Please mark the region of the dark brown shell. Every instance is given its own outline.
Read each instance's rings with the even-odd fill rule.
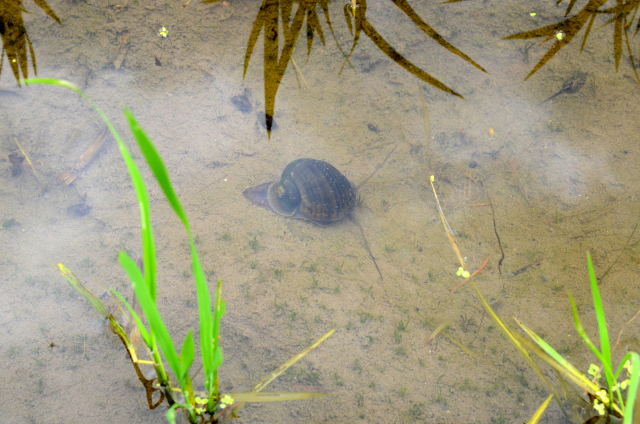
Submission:
[[[282,215],[305,219],[320,225],[327,225],[348,215],[357,203],[357,189],[343,174],[330,164],[321,160],[309,159],[299,159],[292,162],[284,169],[280,182],[274,183],[269,187],[268,196],[269,203],[274,211]]]

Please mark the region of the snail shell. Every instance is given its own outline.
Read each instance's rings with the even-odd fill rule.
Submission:
[[[283,216],[308,220],[318,225],[325,226],[348,215],[357,203],[357,189],[342,173],[329,163],[319,160],[305,158],[296,160],[288,164],[283,171],[280,181],[275,183],[267,183],[245,190],[243,194],[250,200]]]

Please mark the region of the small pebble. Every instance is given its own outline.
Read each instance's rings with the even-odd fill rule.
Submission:
[[[92,207],[88,205],[85,203],[78,203],[80,204],[75,204],[68,207],[67,211],[70,215],[78,217],[82,217],[85,216],[90,213]]]

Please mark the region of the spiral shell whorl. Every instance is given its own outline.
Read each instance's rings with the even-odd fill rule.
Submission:
[[[357,203],[357,190],[341,172],[327,162],[311,159],[299,159],[292,162],[284,169],[279,187],[277,191],[283,193],[280,203],[281,209],[287,210],[290,204],[290,200],[295,197],[290,194],[295,192],[290,183],[296,184],[300,199],[298,210],[303,216],[311,220],[326,223],[338,220],[347,215]]]

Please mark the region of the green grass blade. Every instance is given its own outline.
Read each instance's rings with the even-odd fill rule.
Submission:
[[[587,390],[586,387],[599,389],[591,381],[591,380],[578,370],[563,357],[559,354],[549,345],[533,331],[514,317],[514,319],[518,324],[529,336],[536,343],[567,372],[573,375],[576,378],[571,378],[572,381],[579,380],[583,383],[579,385]]]
[[[640,408],[636,404],[638,403],[637,399],[640,382],[640,355],[634,351],[630,353],[631,366],[633,371],[630,380],[628,389],[626,406],[623,424],[636,424],[640,422],[640,416],[634,414],[640,414]]]
[[[53,79],[34,78],[25,81],[26,84],[45,84],[61,86],[72,90],[88,101],[100,115],[109,128],[117,142],[130,174],[137,196],[141,214],[141,226],[143,253],[145,271],[144,275],[132,268],[132,260],[126,255],[120,254],[120,263],[132,280],[136,294],[149,321],[150,331],[149,339],[154,356],[157,356],[156,338],[167,361],[180,381],[182,387],[185,380],[184,375],[181,371],[181,363],[169,334],[165,327],[155,306],[156,292],[156,266],[155,249],[150,218],[148,197],[143,180],[137,167],[133,161],[119,135],[103,111],[87,96],[70,82]],[[210,303],[206,281],[199,262],[190,228],[185,214],[171,186],[168,175],[159,155],[146,135],[129,111],[125,109],[125,114],[135,137],[150,167],[172,207],[185,226],[189,237],[193,261],[193,268],[198,290],[200,317],[204,327],[201,331],[201,341],[204,340],[203,346],[212,346],[213,322],[209,307]],[[185,346],[188,354],[190,346],[189,341]],[[210,366],[215,361],[207,360]],[[220,349],[220,364],[222,358]],[[209,368],[208,376],[212,374]]]
[[[631,360],[632,357],[635,352],[628,352],[623,359],[620,364],[614,376],[615,380],[617,381],[621,373],[625,368],[624,367],[626,361]]]
[[[24,84],[41,84],[54,85],[70,89],[78,94],[83,98],[88,101],[93,108],[101,117],[110,130],[118,145],[121,154],[125,162],[133,182],[135,191],[137,196],[141,215],[141,227],[143,250],[143,255],[145,267],[145,280],[152,298],[155,303],[156,286],[155,288],[156,274],[155,247],[153,239],[150,217],[148,196],[140,173],[128,152],[126,146],[105,113],[98,106],[98,105],[73,84],[67,81],[55,79],[39,78],[31,78],[24,80]]]
[[[571,364],[563,358],[550,346],[540,338],[531,330],[514,318],[530,337],[544,349],[541,349],[534,344],[517,333],[513,333],[515,337],[537,355],[578,387],[594,396],[601,388],[591,381],[588,377],[581,373]],[[618,414],[622,415],[623,413],[619,406],[613,402],[612,407]],[[607,408],[609,403],[601,399]],[[551,355],[551,351],[556,354]],[[545,349],[544,344],[549,350]]]
[[[593,267],[590,254],[587,250],[587,263],[589,276],[598,326],[600,338],[601,358],[608,386],[611,388],[615,383],[613,376],[610,345],[606,320],[603,307],[598,288],[598,282]]]
[[[150,168],[172,208],[185,227],[189,240],[192,257],[192,266],[196,283],[200,326],[200,340],[205,378],[205,388],[211,396],[217,395],[217,367],[222,364],[222,350],[215,351],[213,345],[217,340],[217,334],[214,338],[214,324],[215,318],[212,319],[210,298],[206,280],[200,264],[187,217],[173,188],[167,171],[159,154],[144,131],[129,110],[125,109],[124,112],[134,137]],[[215,405],[213,399],[209,404],[212,409]]]
[[[184,379],[188,376],[188,372],[193,362],[195,355],[195,349],[192,331],[190,329],[183,343],[180,356],[181,362],[181,368],[182,378]]]
[[[602,355],[591,341],[581,324],[576,306],[572,296],[570,294],[569,297],[575,326],[578,333],[584,342],[592,351],[597,358],[603,363]]]
[[[144,283],[144,279],[141,272],[135,263],[125,252],[121,251],[119,257],[119,262],[131,280],[134,290],[139,301],[141,308],[148,320],[151,331],[155,336],[164,356],[179,382],[182,388],[184,380],[182,376],[180,360],[176,351],[175,346],[162,320],[158,310],[149,293],[147,287]]]
[[[225,302],[221,296],[222,280],[218,279],[216,294],[212,332],[213,342],[213,355],[211,369],[214,371],[212,376],[214,389],[214,394],[217,395],[218,391],[218,383],[217,368],[223,364],[223,351],[219,344],[220,322],[222,317],[225,313]]]
[[[135,311],[122,295],[121,295],[113,288],[112,293],[126,306],[140,331],[141,336],[147,347],[151,347],[151,339],[149,334],[146,328],[142,322],[140,318]]]
[[[59,263],[58,266],[59,271],[64,278],[84,297],[91,303],[94,307],[104,318],[108,318],[110,314],[109,310],[105,307],[101,300],[94,294],[81,282],[74,276],[72,272],[68,269],[61,263]]]
[[[166,168],[159,154],[150,140],[135,118],[129,110],[125,108],[124,113],[134,137],[136,140],[153,174],[173,209],[186,228],[189,228],[188,220],[179,200],[173,188]]]
[[[189,405],[177,403],[174,403],[167,411],[166,416],[169,423],[175,424],[176,420],[176,410],[179,408],[190,410]]]
[[[200,331],[200,340],[201,352],[205,377],[205,389],[209,395],[209,410],[212,412],[217,401],[216,378],[217,368],[214,364],[213,356],[214,352],[213,320],[212,315],[210,297],[206,281],[202,273],[193,242],[191,239],[194,268],[194,274],[196,282],[196,290],[198,301],[198,307]]]
[[[603,369],[607,383],[608,393],[609,399],[613,400],[613,386],[615,383],[612,372],[611,367],[607,367],[605,364],[605,360],[602,354],[591,341],[581,324],[576,306],[572,296],[569,296],[575,326],[578,333],[587,346],[588,346],[603,365]],[[617,406],[613,401],[612,403],[613,407],[620,412]],[[609,403],[603,399],[599,399],[606,405]],[[621,400],[620,395],[619,398]]]
[[[550,365],[569,380],[575,384],[579,388],[592,394],[594,394],[601,388],[590,381],[585,381],[584,379],[576,377],[573,373],[571,373],[539,347],[535,343],[514,331],[513,333],[516,338],[539,357]]]

